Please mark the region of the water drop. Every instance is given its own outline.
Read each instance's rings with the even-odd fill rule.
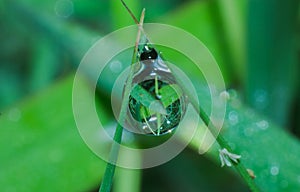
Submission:
[[[233,111],[229,112],[229,114],[228,118],[231,125],[236,125],[237,124],[239,120],[238,113],[236,111]]]
[[[264,120],[262,120],[258,122],[257,121],[256,126],[258,126],[260,129],[265,130],[269,127],[269,125],[268,121]]]
[[[54,7],[56,15],[60,17],[67,18],[72,15],[72,14],[74,10],[73,2],[70,0],[58,0],[55,4],[55,9]]]
[[[271,175],[275,176],[279,174],[279,167],[276,166],[272,166],[270,170]]]
[[[230,95],[226,90],[224,92],[223,90],[220,94],[220,97],[225,101],[226,101],[230,99]]]
[[[268,95],[266,91],[262,89],[258,89],[260,90],[256,90],[254,94],[254,96],[255,106],[259,109],[263,109],[267,106],[268,102]]]
[[[179,124],[186,110],[186,104],[185,95],[177,83],[171,71],[162,59],[156,50],[148,44],[144,44],[139,46],[139,57],[138,55],[139,65],[135,72],[133,79],[132,89],[129,98],[129,121],[130,127],[135,127],[140,128],[142,134],[148,134],[157,136],[172,132]]]
[[[119,60],[115,60],[111,62],[109,66],[109,67],[111,71],[112,72],[116,74],[119,74],[123,69],[122,61],[121,63]]]

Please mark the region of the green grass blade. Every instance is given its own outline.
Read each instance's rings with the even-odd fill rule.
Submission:
[[[117,162],[119,147],[118,145],[113,144],[110,155],[110,161],[107,165],[102,182],[99,192],[110,192],[111,190],[114,175],[116,166],[117,165],[113,164]],[[116,129],[113,140],[119,144],[121,143],[123,128],[119,123],[116,128]],[[110,163],[111,162],[112,162],[114,163]]]
[[[228,55],[228,62],[230,62],[229,66],[231,70],[231,74],[235,79],[237,83],[243,85],[245,80],[246,68],[245,61],[246,63],[246,52],[245,35],[246,27],[245,22],[246,18],[246,1],[244,0],[237,1],[233,0],[217,0],[215,2],[217,9],[217,17],[220,22],[220,32],[223,33],[222,37],[225,44],[223,49]]]
[[[79,134],[73,117],[72,104],[72,91],[74,75],[71,75],[66,78],[56,83],[34,96],[27,98],[13,106],[1,111],[0,122],[0,148],[1,154],[0,163],[1,165],[0,178],[1,191],[42,191],[46,192],[57,191],[87,191],[96,186],[101,178],[105,168],[105,162],[101,160],[90,151],[82,139]],[[102,114],[103,123],[107,123],[110,117],[105,113],[105,109],[103,103],[99,103],[98,111]],[[84,92],[89,91],[89,86],[86,80],[82,79],[82,83],[79,88]],[[84,112],[87,109],[81,108]],[[64,179],[68,177],[68,182]]]
[[[110,156],[110,162],[108,162],[104,176],[104,178],[100,187],[99,192],[107,192],[111,191],[112,184],[116,166],[118,154],[119,152],[119,144],[121,144],[122,135],[123,127],[118,123],[115,133],[114,137],[114,141],[118,143],[113,143]],[[132,87],[132,83],[134,72],[134,65],[137,61],[138,47],[137,47],[140,37],[140,31],[139,29],[137,36],[136,45],[134,49],[132,57],[130,73],[129,73],[124,89],[124,93],[122,101],[121,106],[120,114],[118,119],[121,124],[125,123],[125,121],[127,117],[127,108],[129,101],[129,97]],[[145,10],[143,10],[141,17],[140,24],[144,23],[143,22]]]
[[[291,0],[284,2],[277,0],[260,1],[255,1],[249,1],[248,20],[247,51],[248,58],[247,65],[248,71],[246,85],[247,102],[256,109],[269,117],[283,127],[287,127],[288,120],[292,105],[291,101],[295,92],[296,87],[295,83],[300,71],[296,69],[298,56],[295,42],[297,31],[297,17],[299,6],[299,1]]]

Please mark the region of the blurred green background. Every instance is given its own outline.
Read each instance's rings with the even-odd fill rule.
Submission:
[[[0,191],[98,191],[106,164],[91,152],[80,137],[75,124],[72,112],[72,83],[76,69],[86,51],[101,37],[117,29],[134,23],[119,0],[2,0],[0,4],[0,173]],[[300,191],[300,88],[299,80],[300,57],[300,4],[298,0],[175,0],[143,0],[139,1],[127,0],[128,5],[138,17],[141,9],[146,8],[145,22],[157,22],[173,25],[184,29],[199,38],[211,51],[219,65],[232,98],[228,106],[225,127],[221,132],[229,141],[233,149],[243,156],[241,160],[247,168],[254,171],[256,183],[262,191],[285,191],[296,192]],[[234,170],[229,168],[220,168],[216,150],[217,145],[206,155],[198,155],[197,148],[193,143],[173,160],[161,166],[144,170],[129,170],[118,168],[113,187],[114,191],[250,191]],[[110,107],[104,104],[109,100],[111,84],[107,79],[107,84],[97,91],[98,103],[98,112],[113,129],[114,121]],[[81,91],[88,90],[90,76],[86,75]],[[130,63],[131,57],[123,61]],[[196,74],[190,78],[197,79]],[[176,57],[171,60],[176,63]]]

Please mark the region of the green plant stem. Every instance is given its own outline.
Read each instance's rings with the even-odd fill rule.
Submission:
[[[122,137],[123,127],[118,123],[115,133],[114,137],[114,141],[115,141],[112,146],[110,157],[110,161],[107,164],[107,165],[99,192],[110,192],[112,186],[114,174],[118,156],[119,149]],[[127,80],[125,85],[125,89],[122,102],[119,118],[119,122],[122,124],[124,123],[127,116],[127,108],[129,101],[129,97],[132,86],[132,83],[134,71],[134,65],[137,61],[138,48],[138,44],[140,37],[140,28],[138,31],[137,38],[134,51],[133,53],[130,72]],[[140,25],[142,25],[144,18],[145,8],[142,12],[140,20]]]
[[[202,107],[197,104],[196,100],[194,100],[192,95],[190,94],[188,90],[184,90],[185,92],[188,96],[190,100],[192,105],[199,115],[212,134],[216,139],[217,142],[221,148],[226,148],[230,153],[234,153],[230,145],[229,145],[227,140],[220,134],[219,134],[217,130],[218,130],[214,125],[210,119],[208,115]],[[237,163],[233,162],[230,158],[230,160],[235,168],[253,192],[259,192],[261,191],[256,184],[253,179],[254,178],[251,178],[247,170],[240,160],[239,163]]]
[[[227,141],[222,135],[217,133],[217,128],[214,126],[209,117],[204,110],[200,107],[199,106],[200,110],[199,115],[202,120],[203,120],[205,124],[209,129],[216,139],[221,148],[226,148],[229,152],[233,152],[232,148],[230,146]],[[236,163],[231,160],[231,161],[235,168],[248,185],[250,189],[254,192],[259,192],[260,190],[257,186],[253,179],[254,178],[251,178],[247,170],[243,164],[241,162],[237,163]],[[197,106],[193,101],[192,103],[195,109],[197,108]]]
[[[110,156],[110,160],[107,164],[107,165],[102,182],[101,186],[100,187],[99,192],[109,192],[111,189],[113,179],[115,171],[115,167],[117,162],[119,148],[119,144],[121,143],[123,127],[118,123],[115,133],[113,138],[115,142],[113,143]],[[129,100],[129,96],[131,88],[131,85],[133,77],[133,67],[131,67],[131,71],[127,80],[125,87],[124,97],[122,103],[121,109],[119,117],[119,121],[120,123],[124,123],[126,118],[126,110]],[[135,61],[134,57],[136,58],[136,50],[133,55],[135,55],[133,56],[132,65]]]
[[[102,182],[101,186],[100,187],[99,192],[109,192],[111,189],[113,179],[115,171],[115,166],[116,166],[119,148],[119,144],[121,143],[123,127],[118,123],[115,133],[114,138],[113,138],[115,142],[113,143],[110,156],[110,160],[107,164],[107,165]],[[131,65],[131,71],[128,78],[125,86],[125,90],[123,99],[120,113],[119,117],[119,121],[120,123],[124,123],[126,118],[126,110],[129,100],[129,96],[131,88],[131,85],[133,77],[133,65]],[[137,54],[135,49],[133,56],[132,64],[135,63],[135,59]],[[113,162],[115,163],[110,163]]]
[[[193,107],[199,115],[200,117],[208,128],[211,133],[214,137],[221,148],[226,148],[230,153],[234,153],[231,147],[228,143],[226,139],[220,134],[208,115],[202,107],[198,105],[198,103],[194,98],[192,94],[187,90],[185,88],[180,80],[181,79],[176,79],[178,83],[184,91],[185,93],[188,97]],[[244,165],[240,161],[236,163],[230,159],[230,160],[235,168],[247,184],[252,191],[257,192],[261,191],[257,186],[253,179],[254,178],[251,178],[247,170]],[[170,67],[167,62],[166,64],[171,70],[171,65]]]
[[[110,160],[107,164],[106,168],[102,182],[102,184],[99,190],[99,192],[108,192],[111,190],[112,184],[113,179],[115,171],[115,164],[111,163],[112,162],[116,163],[118,155],[119,147],[119,145],[115,143],[112,146],[111,152],[110,155]],[[116,129],[113,140],[119,143],[121,142],[122,136],[123,128],[119,123],[116,128]]]

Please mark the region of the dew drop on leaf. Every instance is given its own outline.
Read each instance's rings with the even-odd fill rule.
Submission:
[[[159,136],[172,132],[179,124],[185,113],[186,107],[186,103],[184,93],[176,81],[171,71],[160,56],[159,52],[154,48],[147,44],[139,47],[138,66],[133,77],[132,85],[132,89],[130,93],[128,106],[130,126],[133,126],[139,129],[142,134]]]
[[[268,121],[264,120],[262,120],[256,123],[256,125],[262,130],[266,130],[269,126],[269,125]]]
[[[229,121],[231,125],[236,125],[239,121],[238,113],[235,111],[230,111],[228,117]]]
[[[279,174],[279,167],[277,166],[272,166],[270,170],[271,175],[275,176]]]

